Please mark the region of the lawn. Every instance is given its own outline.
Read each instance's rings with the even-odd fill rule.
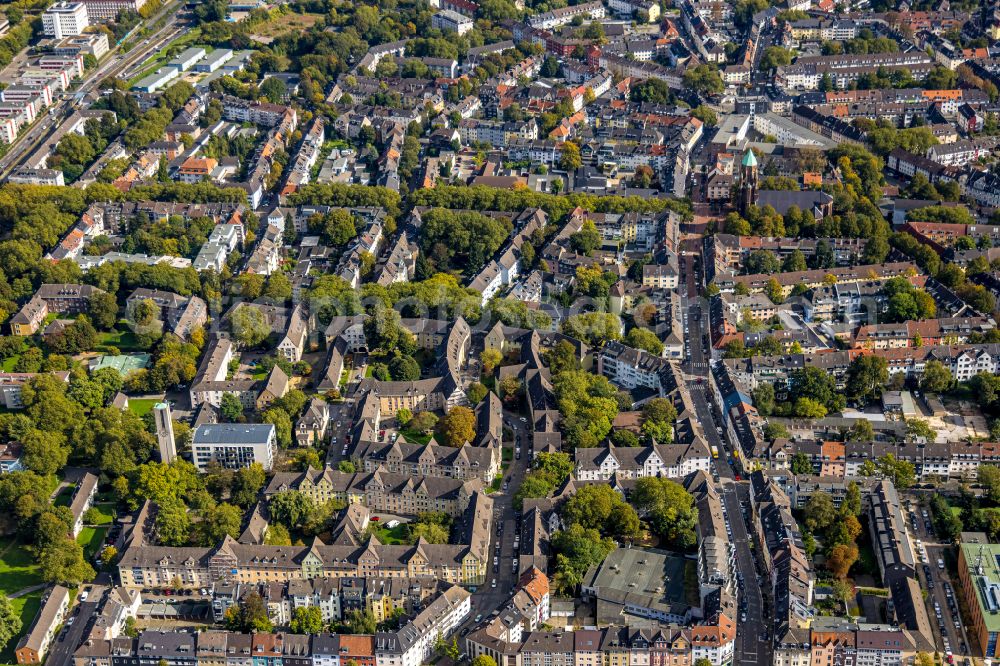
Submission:
[[[85,559],[90,560],[103,548],[104,539],[109,529],[105,527],[83,527],[76,540],[83,546]]]
[[[392,528],[381,527],[375,530],[375,536],[381,543],[389,545],[401,545],[406,543],[407,531],[405,524],[400,524]]]
[[[60,491],[56,496],[54,502],[55,506],[70,506],[74,492],[74,488],[71,486],[61,489]]]
[[[135,336],[132,330],[129,329],[126,324],[120,322],[112,331],[107,332],[100,334],[98,340],[97,351],[107,351],[109,347],[115,347],[121,351],[131,351],[140,350]]]
[[[136,414],[136,415],[143,416],[151,411],[152,409],[160,400],[156,399],[135,399],[129,398],[129,410]]]
[[[23,352],[27,346],[26,338],[22,338],[22,344],[18,353],[8,358],[2,360],[2,370],[5,372],[13,372],[16,365],[20,358],[20,352]]]
[[[22,623],[22,628],[18,635],[12,637],[0,654],[0,664],[16,664],[16,658],[14,651],[21,637],[28,632],[32,623],[40,608],[43,591],[40,590],[21,597],[9,600],[14,612],[20,616]]]
[[[114,503],[104,503],[102,504],[95,504],[88,513],[87,517],[91,519],[92,524],[100,525],[104,525],[112,523],[114,519]]]
[[[432,434],[407,428],[403,428],[400,432],[406,440],[411,443],[415,443],[421,445],[426,445],[432,437]]]
[[[23,544],[18,544],[10,547],[0,559],[0,593],[10,594],[42,582],[35,555]]]
[[[273,12],[279,14],[269,20],[251,29],[253,36],[265,38],[265,40],[272,40],[285,34],[293,32],[303,32],[314,25],[324,17],[320,14],[308,13],[304,14],[290,13],[284,14]]]

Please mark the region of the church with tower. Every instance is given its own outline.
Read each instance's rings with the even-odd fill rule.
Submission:
[[[758,162],[752,149],[748,147],[741,161],[738,197],[738,206],[740,214],[746,218],[750,206],[757,204],[759,185]]]

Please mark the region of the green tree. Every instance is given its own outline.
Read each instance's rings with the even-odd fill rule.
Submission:
[[[408,536],[411,543],[416,543],[418,539],[422,539],[427,542],[433,544],[447,544],[449,541],[449,529],[445,526],[437,523],[416,521],[407,525]]]
[[[593,221],[589,220],[585,220],[579,231],[570,235],[569,239],[571,247],[577,252],[589,256],[596,249],[600,246],[602,237]]]
[[[39,568],[41,576],[44,581],[74,587],[85,581],[92,580],[96,574],[93,569],[85,560],[82,546],[74,539],[67,536],[61,540],[48,546],[41,554],[39,561]]]
[[[288,546],[292,545],[291,535],[286,527],[277,523],[273,523],[268,525],[264,540],[265,545]]]
[[[692,89],[701,94],[712,94],[723,93],[725,86],[719,72],[714,66],[707,64],[703,64],[687,70],[683,76],[684,87]]]
[[[624,340],[625,344],[634,348],[644,350],[656,356],[661,356],[665,346],[654,332],[646,328],[635,327],[630,329]]]
[[[718,123],[718,118],[716,113],[709,107],[703,104],[695,108],[690,112],[692,117],[698,118],[700,120],[708,127],[715,127]]]
[[[290,490],[279,493],[272,497],[269,504],[270,513],[273,520],[291,529],[298,529],[309,521],[316,508],[309,496],[299,492]]]
[[[802,451],[794,453],[790,461],[790,468],[793,474],[800,475],[810,475],[814,473],[813,467],[808,456]]]
[[[621,540],[630,540],[639,536],[639,520],[634,508],[629,505],[615,489],[605,485],[596,485],[582,487],[574,496],[569,499],[563,509],[563,520],[569,524],[579,524],[588,529],[595,529],[605,535]]]
[[[65,437],[60,433],[31,429],[21,437],[23,452],[22,461],[26,468],[39,474],[45,476],[54,474],[66,465],[69,454],[69,448],[66,444]]]
[[[911,462],[904,460],[899,460],[892,454],[886,454],[877,460],[875,464],[878,472],[882,477],[891,480],[898,490],[904,490],[912,486],[916,480],[915,468]]]
[[[287,448],[291,446],[293,439],[292,433],[293,425],[291,419],[286,411],[282,409],[273,407],[261,413],[261,422],[274,425],[276,432],[276,438],[280,447]]]
[[[816,533],[825,530],[834,523],[837,518],[837,512],[829,495],[822,493],[817,493],[812,495],[804,508],[804,522],[806,526],[812,533]]]
[[[471,404],[476,405],[483,401],[487,397],[489,390],[482,384],[478,382],[475,382],[470,385],[466,392],[468,399]]]
[[[938,360],[930,360],[925,365],[924,371],[921,381],[921,387],[926,391],[936,393],[942,393],[947,391],[952,387],[953,379],[950,369]]]
[[[290,628],[293,633],[299,634],[316,635],[323,631],[324,624],[321,612],[319,606],[297,607],[293,612],[293,616],[290,623]]]
[[[201,520],[196,527],[199,543],[207,547],[216,545],[227,535],[233,538],[240,536],[242,520],[242,512],[235,506],[223,503],[202,512]]]
[[[565,529],[552,534],[551,544],[556,556],[556,564],[553,585],[559,594],[572,594],[582,580],[583,575],[590,567],[602,562],[615,547],[612,540],[601,536],[599,531],[585,528],[578,524],[574,524]]]
[[[875,431],[870,421],[866,419],[859,419],[854,423],[849,432],[850,439],[857,441],[869,442],[875,440]]]
[[[236,309],[232,314],[230,320],[231,330],[237,342],[245,348],[253,348],[265,341],[270,334],[271,330],[263,313],[257,307],[245,306]]]
[[[765,49],[760,61],[760,70],[765,71],[770,70],[778,67],[790,64],[792,60],[793,55],[792,51],[779,46],[772,46]]]
[[[22,627],[22,621],[19,613],[13,608],[10,600],[6,595],[0,598],[0,648],[4,647],[9,643],[12,638],[19,635]],[[496,666],[495,662],[491,666]],[[490,666],[484,664],[480,666]]]
[[[792,407],[793,414],[800,417],[817,419],[825,417],[827,413],[827,408],[821,403],[811,398],[801,397],[795,400]]]
[[[231,493],[231,501],[238,506],[246,508],[252,505],[257,501],[257,497],[263,487],[266,480],[266,473],[260,463],[253,463],[247,467],[241,468],[235,473]]]
[[[559,165],[561,169],[568,171],[574,171],[583,165],[579,147],[574,142],[566,141],[561,144],[560,151]]]
[[[227,421],[232,422],[236,422],[242,419],[243,415],[243,405],[239,398],[234,393],[223,393],[220,403],[220,415]]]
[[[476,657],[472,660],[471,666],[497,666],[496,662],[491,656],[483,654]]]
[[[921,438],[932,443],[936,437],[936,432],[928,425],[927,421],[920,419],[906,419],[906,437],[912,441]]]
[[[992,503],[996,504],[1000,504],[1000,467],[983,464],[978,467],[977,481],[985,487],[987,496]]]
[[[434,429],[437,424],[439,419],[435,413],[428,411],[425,411],[414,414],[408,425],[409,427],[418,432],[428,432]]]
[[[662,477],[646,477],[638,480],[632,493],[631,502],[641,516],[645,517],[652,530],[674,548],[686,551],[696,544],[696,530],[698,511],[693,498],[680,484]]]
[[[838,411],[843,408],[844,399],[840,394],[832,377],[820,368],[811,366],[805,368],[794,370],[790,376],[791,383],[790,394],[815,401],[829,410]]]
[[[403,407],[398,410],[396,414],[396,418],[400,425],[405,426],[412,420],[413,414],[411,410],[407,408]]]
[[[115,297],[111,294],[101,291],[93,294],[88,301],[88,313],[92,323],[97,328],[101,330],[109,330],[113,327],[117,320],[118,314],[118,305]]]
[[[285,86],[280,80],[275,77],[268,77],[260,84],[259,89],[261,97],[270,102],[276,104],[281,104],[286,91]]]
[[[483,370],[487,375],[492,375],[495,370],[500,364],[502,360],[502,355],[499,350],[491,349],[485,349],[480,355],[480,360],[482,364]]]
[[[563,425],[567,444],[573,447],[582,446],[595,446],[609,434],[612,422],[619,410],[618,391],[605,377],[581,371],[565,371],[554,377],[553,382],[557,405],[563,417]]]
[[[777,279],[772,277],[767,282],[765,285],[764,292],[767,297],[776,305],[780,305],[784,300],[784,293],[780,284]]]
[[[350,631],[344,633],[359,634],[374,634],[376,630],[376,621],[374,616],[371,611],[363,610],[351,610],[344,615]]]
[[[159,504],[159,508],[156,518],[156,530],[159,541],[164,545],[173,546],[186,546],[190,540],[191,528],[191,523],[186,506],[179,499]]]
[[[768,422],[764,428],[764,436],[768,441],[773,442],[779,438],[789,438],[789,433],[787,429],[783,424],[776,422]]]
[[[860,488],[856,482],[852,481],[848,483],[845,496],[840,507],[840,513],[843,515],[860,516],[862,508],[862,502]]]
[[[393,359],[389,364],[389,371],[394,381],[415,381],[420,378],[421,373],[419,364],[411,357],[402,355]]]
[[[264,297],[279,302],[284,302],[291,299],[293,290],[291,282],[285,274],[277,272],[268,277],[266,288],[263,293]]]
[[[438,422],[436,431],[441,443],[450,446],[459,447],[475,439],[476,431],[476,420],[475,413],[467,407],[458,405],[449,410]]]
[[[654,398],[643,406],[642,412],[643,420],[641,428],[644,435],[654,440],[660,444],[670,444],[673,440],[673,427],[677,417],[676,409],[671,401],[665,398]]]
[[[846,385],[847,394],[855,398],[864,400],[878,396],[888,380],[888,365],[884,357],[865,354],[857,357],[852,361],[848,369],[848,375]]]
[[[244,633],[258,632],[267,633],[272,631],[273,625],[268,616],[266,605],[258,592],[252,590],[249,594],[245,595],[238,605],[234,605],[227,609],[224,619],[224,624],[228,630]]]
[[[661,79],[651,77],[631,87],[630,96],[633,101],[642,102],[647,102],[661,104],[667,103],[674,98],[666,82]]]
[[[608,340],[621,340],[621,320],[617,315],[607,312],[588,312],[581,314],[575,314],[568,317],[563,321],[561,326],[562,332],[568,336],[588,343],[594,346],[600,346]]]
[[[751,396],[755,407],[760,415],[766,418],[775,412],[776,400],[773,384],[767,383],[761,383],[751,391]]]

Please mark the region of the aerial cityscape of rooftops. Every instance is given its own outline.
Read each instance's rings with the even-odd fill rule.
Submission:
[[[0,5],[0,666],[994,666],[1000,653],[1000,0],[4,0]]]

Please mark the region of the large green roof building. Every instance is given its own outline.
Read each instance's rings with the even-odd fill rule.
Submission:
[[[970,641],[977,645],[986,658],[997,658],[1000,654],[998,650],[998,638],[1000,638],[1000,544],[989,543],[985,533],[963,533],[959,553],[958,573],[961,584],[961,592],[964,596],[969,613],[970,622],[966,627]]]

